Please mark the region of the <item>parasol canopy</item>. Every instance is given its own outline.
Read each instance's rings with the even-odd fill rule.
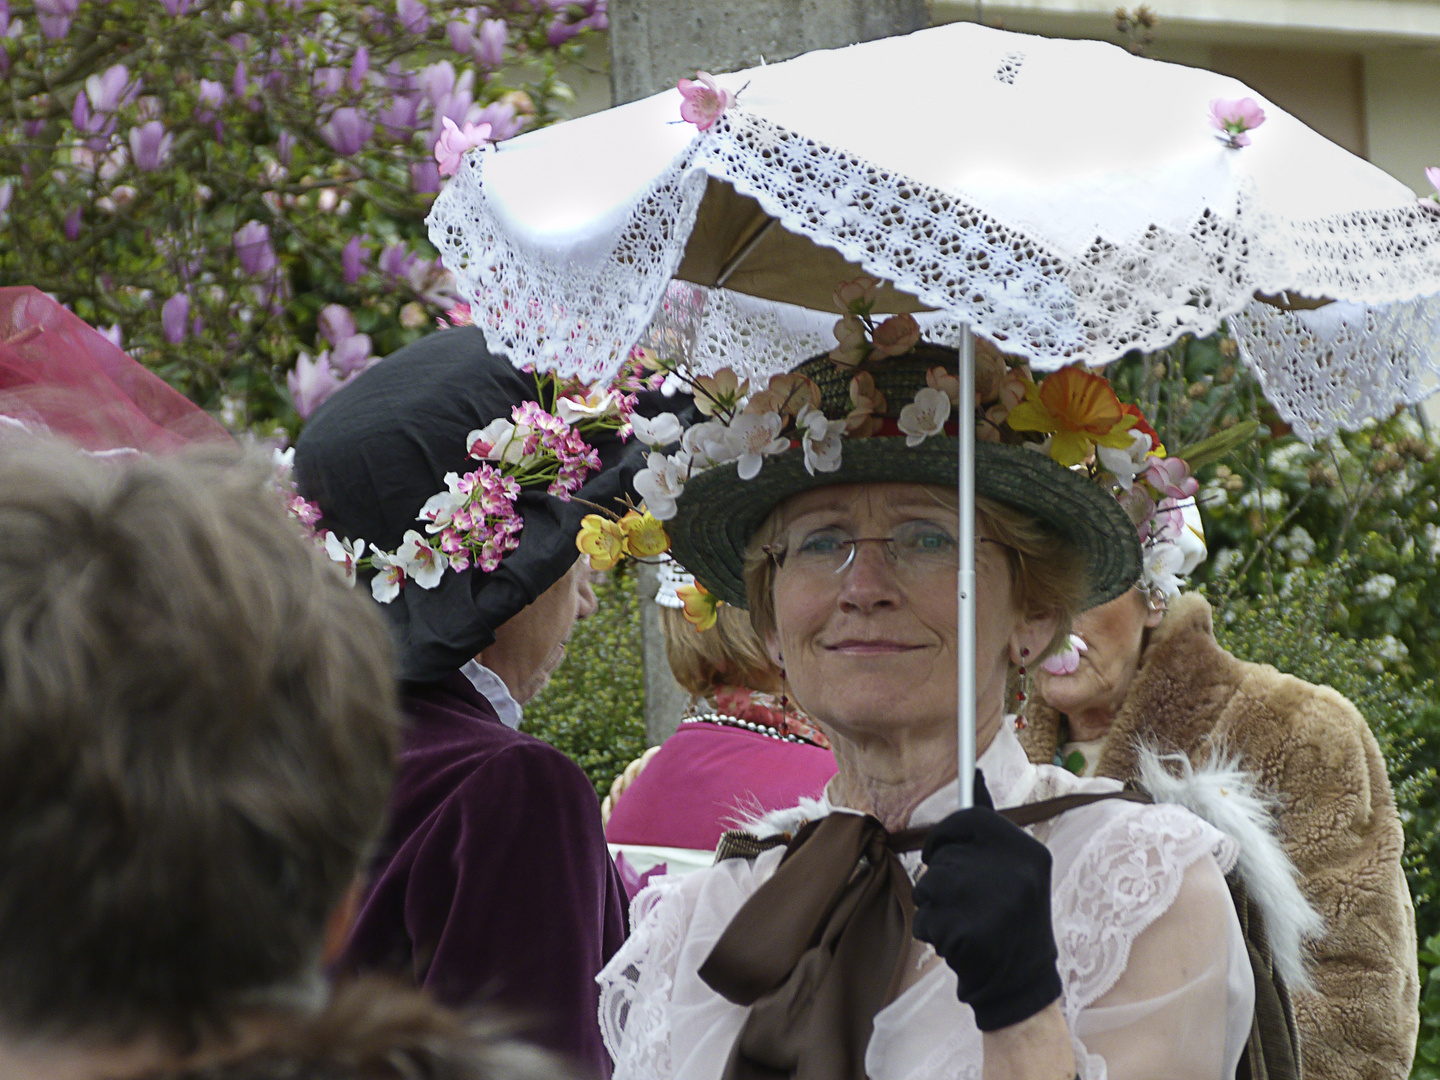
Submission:
[[[599,380],[612,374],[658,312],[671,278],[789,305],[834,317],[830,297],[837,283],[867,272],[889,283],[876,311],[935,311],[938,338],[965,325],[1042,369],[1109,362],[1131,349],[1157,350],[1186,333],[1207,335],[1228,317],[1277,407],[1313,438],[1428,392],[1440,313],[1440,206],[1327,140],[1232,78],[1137,57],[1107,43],[1048,39],[957,23],[726,75],[716,80],[738,98],[707,132],[678,120],[682,95],[672,91],[514,139],[496,151],[470,154],[431,211],[430,232],[493,347],[518,362]],[[1255,97],[1267,116],[1244,147],[1229,147],[1210,121],[1211,101]],[[1316,318],[1300,297],[1348,302],[1333,314]],[[800,358],[780,347],[771,372]],[[1256,294],[1283,298],[1280,309],[1255,301]]]

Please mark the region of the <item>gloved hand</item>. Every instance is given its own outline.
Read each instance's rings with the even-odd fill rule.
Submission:
[[[978,769],[975,780],[975,807],[953,813],[933,828],[922,852],[928,869],[915,886],[914,936],[932,945],[957,974],[959,999],[972,1007],[980,1031],[992,1031],[1020,1022],[1045,1008],[1062,994],[1050,910],[1051,855],[1044,845],[996,813]]]

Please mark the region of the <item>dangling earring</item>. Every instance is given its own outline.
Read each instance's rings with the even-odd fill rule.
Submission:
[[[1029,649],[1022,647],[1021,656],[1021,662],[1018,669],[1019,683],[1016,696],[1016,701],[1022,704],[1026,701],[1027,673],[1025,662],[1030,653]]]
[[[780,700],[780,706],[782,715],[788,714],[787,682],[785,669],[781,667],[781,672],[782,690]]]

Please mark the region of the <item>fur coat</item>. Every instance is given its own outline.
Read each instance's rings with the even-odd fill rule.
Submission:
[[[1178,598],[1151,637],[1127,697],[1101,748],[1097,774],[1126,780],[1136,776],[1142,745],[1183,753],[1196,764],[1230,752],[1277,798],[1281,841],[1301,877],[1302,892],[1325,921],[1326,933],[1308,946],[1315,992],[1295,992],[1306,1080],[1402,1080],[1409,1075],[1418,1031],[1418,979],[1414,911],[1400,863],[1404,842],[1386,769],[1374,737],[1352,703],[1329,687],[1311,685],[1267,666],[1239,661],[1214,640],[1210,607],[1202,597],[1188,594]],[[1033,762],[1052,762],[1057,746],[1060,715],[1033,697],[1021,740]]]

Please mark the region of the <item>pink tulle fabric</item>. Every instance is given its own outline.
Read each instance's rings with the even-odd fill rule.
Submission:
[[[61,436],[92,452],[132,449],[148,452],[168,452],[196,442],[227,443],[232,439],[221,424],[60,304],[31,286],[0,288],[0,428],[17,422],[29,430]]]

